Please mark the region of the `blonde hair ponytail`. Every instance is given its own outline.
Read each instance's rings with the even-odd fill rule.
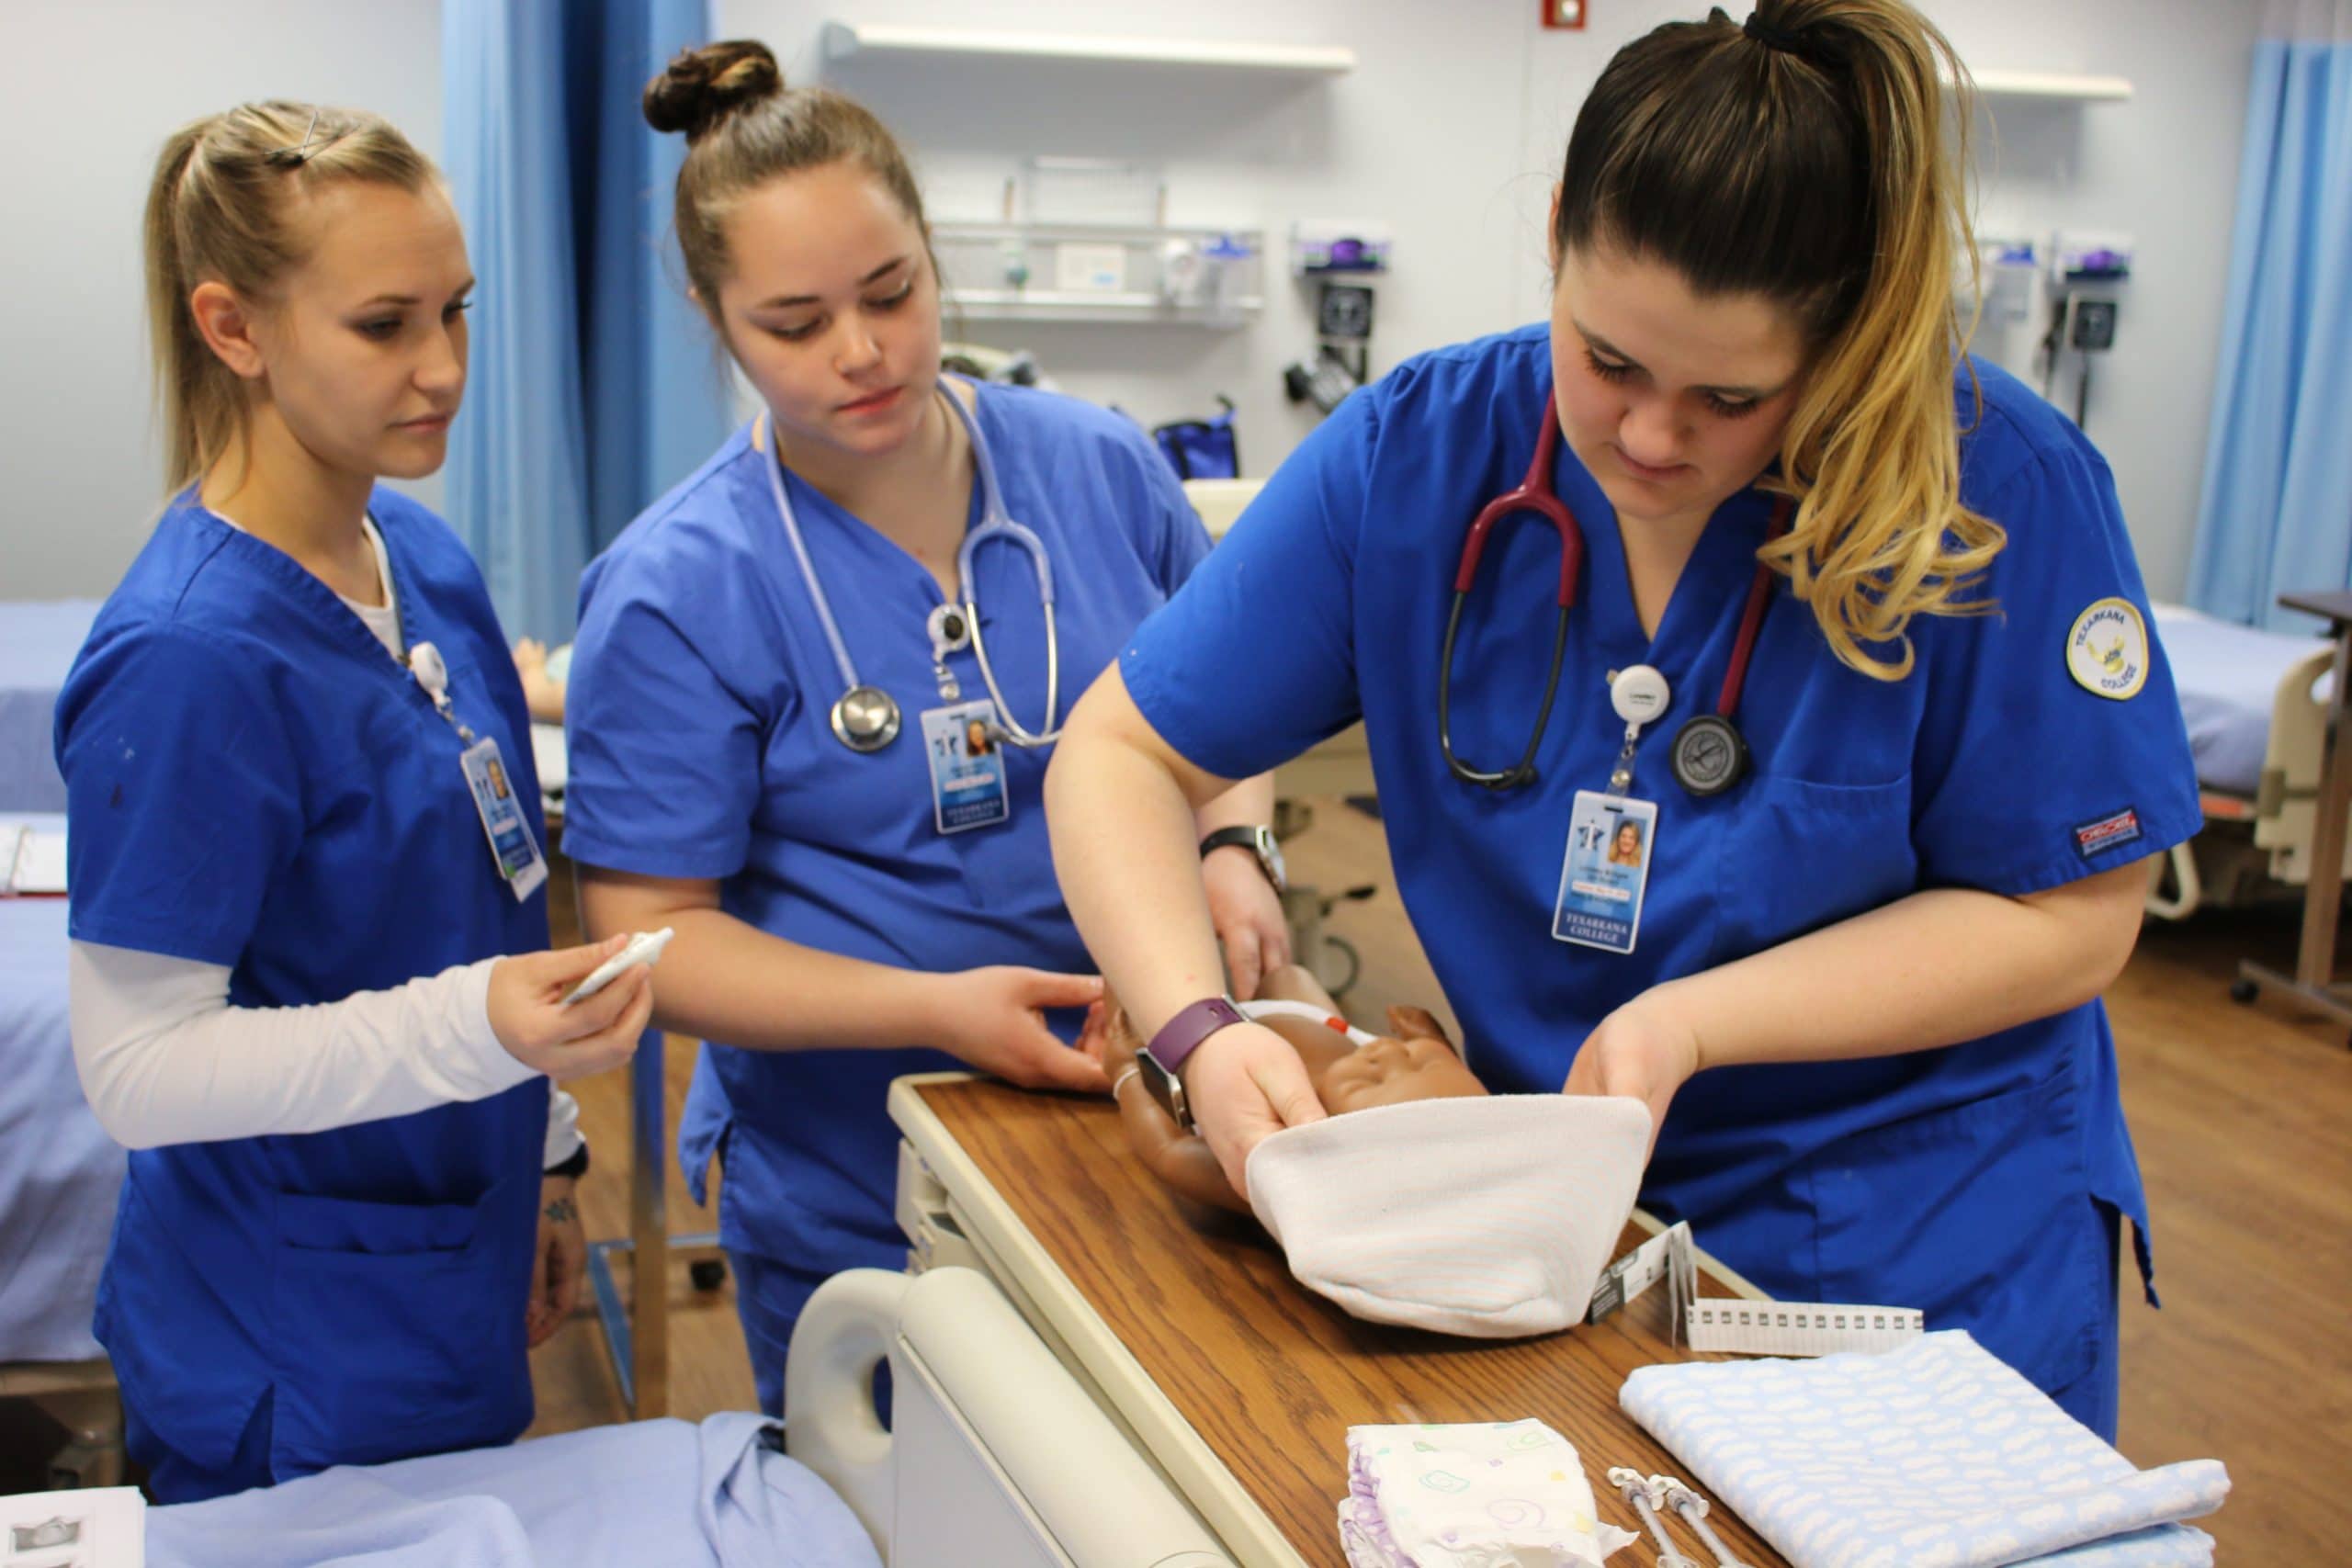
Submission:
[[[172,134],[159,155],[146,203],[143,229],[146,293],[153,370],[165,437],[167,490],[176,491],[207,471],[238,440],[243,416],[243,390],[236,376],[212,352],[197,327],[188,300],[198,283],[218,280],[250,300],[266,300],[287,270],[302,261],[301,237],[285,219],[288,197],[342,180],[375,181],[414,191],[438,180],[434,165],[386,120],[367,113],[282,101],[244,105],[193,122]]]

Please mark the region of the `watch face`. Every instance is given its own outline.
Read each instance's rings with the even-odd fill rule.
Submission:
[[[1150,1095],[1182,1130],[1191,1131],[1193,1126],[1181,1081],[1147,1053],[1138,1055],[1139,1076]]]

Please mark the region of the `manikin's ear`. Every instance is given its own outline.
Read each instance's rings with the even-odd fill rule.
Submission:
[[[1391,1006],[1387,1010],[1387,1019],[1391,1033],[1397,1038],[1434,1040],[1453,1049],[1453,1043],[1442,1024],[1430,1012],[1419,1007],[1401,1004]]]
[[[196,287],[189,299],[189,307],[197,330],[211,351],[238,377],[250,380],[259,379],[265,372],[264,357],[254,337],[255,312],[234,290],[218,280],[206,280]]]

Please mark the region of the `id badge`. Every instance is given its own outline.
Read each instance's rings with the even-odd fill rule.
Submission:
[[[1657,811],[1656,803],[1591,791],[1576,793],[1562,881],[1551,932],[1557,941],[1629,954],[1635,946],[1649,866],[1653,856]]]
[[[526,818],[520,800],[494,739],[483,738],[460,753],[466,778],[499,871],[518,902],[527,899],[547,879],[547,867]]]
[[[946,835],[1009,821],[1010,805],[1004,757],[994,728],[996,716],[992,702],[983,699],[931,709],[921,716],[937,831]]]

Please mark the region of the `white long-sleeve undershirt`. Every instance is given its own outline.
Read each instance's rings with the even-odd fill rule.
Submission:
[[[132,1148],[268,1134],[311,1133],[488,1097],[528,1079],[535,1073],[501,1046],[486,1015],[491,959],[332,1003],[270,1009],[232,1008],[227,966],[91,942],[74,942],[70,958],[71,1030],[78,1076],[99,1122],[117,1142]],[[395,589],[384,542],[370,518],[362,523],[378,566],[381,607],[342,599],[397,660],[403,658]],[[552,1093],[542,1164],[558,1165],[582,1146],[576,1100],[558,1088]]]
[[[493,958],[328,1004],[276,1008],[232,1007],[227,966],[77,941],[70,957],[72,1032],[77,1069],[88,1101],[110,1136],[133,1148],[269,1134],[311,1133],[488,1097],[528,1079],[535,1071],[504,1051],[488,1022],[487,990]],[[576,1104],[559,1089],[551,1103],[543,1163],[557,1164],[581,1146]]]

